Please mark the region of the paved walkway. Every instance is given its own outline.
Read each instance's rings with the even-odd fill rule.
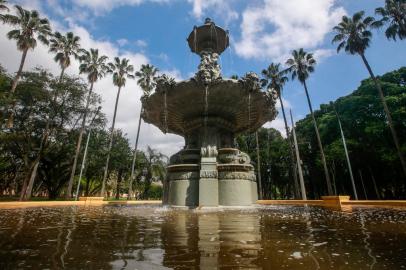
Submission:
[[[162,203],[162,201],[155,200],[137,201],[114,201],[92,200],[85,200],[81,201],[26,201],[22,202],[18,201],[8,202],[0,202],[0,209],[28,208],[29,207],[44,207],[67,206],[74,206],[72,205],[81,206],[98,206],[110,204],[128,204],[135,205],[152,204],[156,205]]]

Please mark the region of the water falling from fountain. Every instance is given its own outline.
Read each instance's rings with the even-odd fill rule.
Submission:
[[[165,129],[164,133],[166,134],[168,131],[168,117],[167,100],[167,92],[165,89],[164,94],[164,123]]]
[[[207,83],[205,86],[204,104],[204,131],[205,139],[207,139],[207,130],[208,112],[208,100],[209,90],[209,86]]]
[[[248,91],[248,132],[250,132],[251,128],[251,91]]]

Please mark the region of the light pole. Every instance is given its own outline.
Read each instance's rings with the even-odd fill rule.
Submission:
[[[307,197],[304,183],[303,174],[302,170],[300,157],[299,152],[296,135],[295,131],[295,127],[291,110],[290,109],[290,113],[292,128],[292,132],[294,141],[297,164],[298,173],[299,175],[300,186],[302,195],[302,200],[307,200]]]
[[[84,151],[84,155],[82,161],[79,177],[77,187],[75,199],[75,201],[77,201],[79,196],[79,192],[82,175],[83,171],[85,167],[86,160],[88,149],[91,133],[91,127],[97,115],[101,109],[101,106],[99,106],[92,120],[89,125],[89,130],[86,142],[85,150]]]
[[[344,148],[346,159],[349,171],[351,182],[355,199],[356,200],[358,200],[358,197],[354,180],[351,163],[350,161],[346,143],[346,140],[343,131],[341,122],[338,114],[335,107],[334,103],[330,104],[332,105],[337,118],[340,130],[342,140]]]

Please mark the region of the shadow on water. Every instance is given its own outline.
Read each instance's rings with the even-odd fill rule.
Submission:
[[[399,269],[406,267],[406,211],[369,209],[355,209],[351,212],[339,212],[313,207],[276,206],[252,208],[208,210],[189,210],[147,206],[105,206],[103,207],[71,207],[0,210],[0,269],[65,269],[206,269],[225,268],[274,269]]]

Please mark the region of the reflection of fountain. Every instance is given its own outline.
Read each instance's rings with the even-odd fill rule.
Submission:
[[[239,80],[227,79],[222,79],[220,66],[218,62],[220,54],[229,46],[229,37],[227,32],[213,23],[210,19],[206,19],[205,25],[195,28],[189,36],[188,41],[191,51],[199,55],[201,59],[196,75],[189,80],[176,83],[163,76],[158,79],[156,92],[147,98],[142,99],[144,110],[142,117],[147,122],[155,125],[163,131],[180,135],[185,138],[185,145],[184,149],[172,156],[168,168],[168,175],[164,185],[164,203],[172,205],[185,206],[250,205],[258,199],[254,169],[248,156],[235,148],[234,141],[236,135],[242,132],[253,132],[266,122],[272,120],[276,117],[275,98],[260,91],[259,77],[254,73],[248,73]]]

